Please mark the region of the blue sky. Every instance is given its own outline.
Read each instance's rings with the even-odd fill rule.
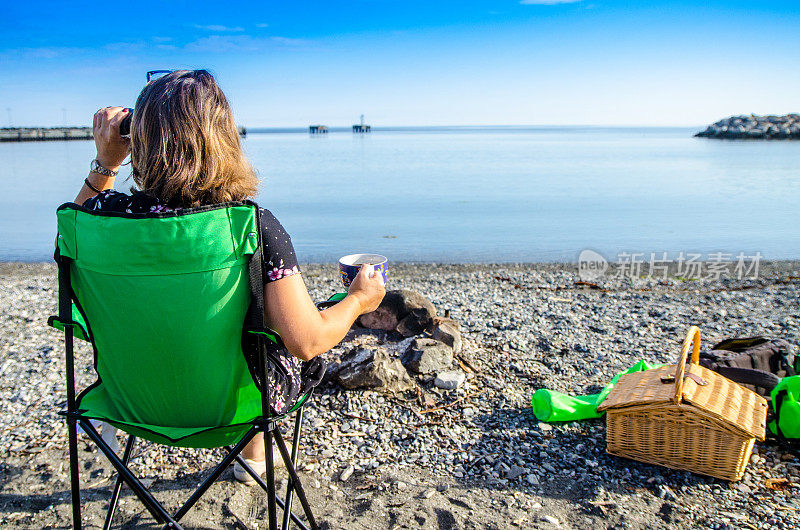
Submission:
[[[800,3],[793,1],[728,1],[506,0],[457,2],[361,0],[342,2],[153,2],[146,0],[134,3],[2,2],[0,17],[0,125],[62,125],[88,125],[96,108],[114,104],[132,106],[150,68],[206,68],[212,71],[230,99],[239,123],[252,127],[304,126],[311,123],[349,126],[362,112],[373,125],[585,124],[590,125],[702,125],[731,114],[800,112]]]

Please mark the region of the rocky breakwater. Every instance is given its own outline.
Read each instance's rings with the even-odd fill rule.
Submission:
[[[703,131],[696,133],[694,137],[700,137],[726,139],[800,139],[800,114],[789,114],[781,116],[758,116],[754,115],[744,116],[733,116],[719,121],[709,126]]]
[[[347,389],[370,389],[390,393],[414,390],[419,386],[432,386],[445,390],[456,390],[466,381],[467,373],[458,367],[464,363],[456,358],[462,347],[462,338],[458,323],[447,316],[439,316],[433,304],[420,293],[409,290],[388,291],[381,305],[375,312],[363,315],[358,321],[360,335],[380,335],[377,341],[356,341],[357,345],[342,355],[339,362],[331,366],[327,377]]]

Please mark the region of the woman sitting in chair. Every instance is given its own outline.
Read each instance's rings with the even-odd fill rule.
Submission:
[[[93,128],[97,156],[75,202],[96,210],[136,213],[160,212],[252,198],[257,194],[258,180],[242,151],[238,133],[229,104],[211,74],[204,70],[172,72],[148,83],[138,97],[132,118],[130,139],[120,135],[120,125],[130,113],[129,109],[109,106],[94,114]],[[369,265],[363,267],[341,302],[321,312],[316,309],[303,282],[290,238],[276,218],[267,209],[260,209],[261,235],[266,272],[264,294],[266,323],[279,333],[289,353],[281,362],[287,368],[291,381],[283,388],[274,388],[276,413],[288,410],[298,389],[309,386],[302,380],[316,356],[327,351],[340,342],[359,315],[375,310],[385,294],[382,276]],[[131,156],[132,177],[138,189],[129,195],[113,190],[115,177],[127,155]],[[263,435],[258,435],[241,453],[258,472],[266,470]],[[246,484],[254,481],[236,464],[235,477]]]

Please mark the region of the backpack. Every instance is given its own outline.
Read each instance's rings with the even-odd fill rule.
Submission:
[[[761,336],[754,337],[726,339],[713,346],[713,349],[700,353],[700,365],[712,370],[752,390],[769,399],[771,392],[784,377],[795,376],[798,367],[794,365],[799,361],[791,352],[791,346],[787,341],[780,339],[771,340]]]

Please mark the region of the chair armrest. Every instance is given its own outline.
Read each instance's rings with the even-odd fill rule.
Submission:
[[[246,330],[248,333],[257,334],[265,336],[268,340],[281,347],[284,347],[283,341],[276,331],[269,328],[265,328],[262,330]]]
[[[329,299],[323,302],[316,303],[317,310],[323,310],[336,304],[346,297],[348,293],[344,292],[345,293],[336,293],[332,295]]]
[[[88,328],[76,305],[72,303],[71,311],[72,313],[72,319],[63,321],[57,316],[51,316],[48,320],[48,325],[63,332],[67,326],[73,327],[73,337],[86,341],[90,341],[89,337]]]

